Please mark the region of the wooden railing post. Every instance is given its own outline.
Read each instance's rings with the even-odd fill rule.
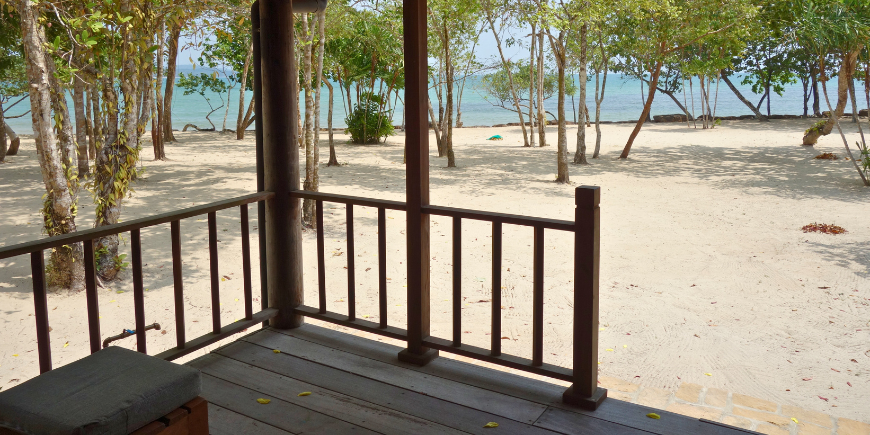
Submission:
[[[596,186],[578,186],[575,192],[576,207],[575,212],[574,304],[573,341],[573,384],[563,395],[563,402],[595,411],[607,396],[607,390],[597,386],[598,363],[599,299],[600,197],[600,188]]]
[[[297,143],[298,129],[296,121],[298,108],[296,102],[298,94],[297,84],[298,74],[294,61],[295,53],[293,2],[282,0],[259,0],[260,12],[261,93],[262,113],[256,114],[262,128],[264,189],[275,193],[274,197],[266,202],[266,238],[264,242],[266,247],[267,279],[269,306],[278,309],[279,314],[269,322],[274,327],[287,329],[301,326],[304,320],[294,309],[303,304],[301,205],[299,198],[290,198],[290,191],[300,190],[299,156]]]
[[[406,88],[405,86],[406,144],[407,258],[408,348],[400,352],[398,359],[422,366],[438,356],[438,351],[424,346],[422,341],[430,335],[430,290],[429,286],[430,264],[429,215],[423,212],[422,207],[429,204],[429,156],[427,108],[428,95],[427,16],[426,0],[403,0],[404,45]]]

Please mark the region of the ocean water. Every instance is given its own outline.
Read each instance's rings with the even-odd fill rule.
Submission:
[[[605,121],[617,121],[636,120],[640,115],[645,94],[641,95],[641,81],[617,74],[608,74],[606,90],[601,110],[601,119]],[[465,126],[492,125],[519,121],[515,113],[493,105],[485,99],[482,92],[478,89],[479,77],[469,77],[466,83],[461,105],[461,120]],[[173,102],[173,128],[181,130],[186,124],[194,124],[201,128],[211,127],[205,117],[209,110],[207,102],[198,94],[184,95],[182,90],[176,87]],[[771,114],[803,114],[803,91],[800,82],[786,86],[782,96],[774,94],[771,100]],[[716,108],[716,116],[734,116],[753,114],[723,82],[719,87]],[[227,114],[226,128],[234,130],[238,111],[238,87],[230,92],[228,113],[225,106],[211,115],[211,119],[218,129],[222,129],[225,112]],[[651,110],[651,115],[682,113],[675,103],[666,94],[656,93]],[[342,97],[336,83],[335,87],[333,123],[334,128],[345,128],[346,98]],[[31,117],[27,116],[7,121],[19,134],[32,134]],[[762,96],[753,94],[749,86],[740,85],[740,77],[732,77],[732,81],[746,98],[755,103]],[[328,92],[324,86],[321,96],[321,127],[327,127]],[[569,119],[574,120],[577,112],[578,96],[567,96],[566,112]],[[594,117],[594,81],[590,81],[587,88],[587,104]],[[694,80],[695,114],[701,115],[699,84]],[[399,125],[402,121],[402,106],[399,100],[393,114],[394,124]],[[545,100],[544,108],[554,114],[556,109],[556,97]],[[20,114],[30,106],[24,101],[10,111],[8,115]],[[201,68],[194,69],[190,66],[179,66],[179,72],[187,73],[208,71]],[[221,106],[221,96],[211,93],[207,93],[214,107]],[[828,90],[832,103],[836,98],[836,83],[831,83]],[[863,83],[855,82],[858,95],[863,94]],[[434,92],[429,92],[436,111],[437,101]],[[820,110],[828,110],[823,97]],[[691,97],[687,92],[686,97],[691,112]],[[860,97],[858,103],[860,110],[865,105]],[[683,93],[678,93],[677,98],[683,101]],[[766,113],[766,102],[762,106],[762,113]],[[714,93],[716,85],[714,80],[712,87]],[[246,98],[250,98],[251,93],[247,92]],[[851,107],[847,105],[847,112],[851,111]]]

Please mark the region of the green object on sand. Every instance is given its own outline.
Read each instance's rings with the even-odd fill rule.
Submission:
[[[487,139],[488,140],[503,140],[503,137],[499,135],[494,135]]]

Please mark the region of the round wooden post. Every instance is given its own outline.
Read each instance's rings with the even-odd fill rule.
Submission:
[[[573,350],[573,384],[563,395],[563,402],[592,410],[597,409],[606,397],[608,391],[597,386],[598,356],[599,300],[600,196],[600,188],[596,186],[578,186],[575,191],[576,210],[575,215],[574,295]]]
[[[279,310],[278,315],[270,321],[271,326],[279,328],[294,328],[303,325],[303,316],[294,313],[294,308],[303,304],[301,205],[299,198],[290,199],[290,191],[300,190],[299,156],[296,142],[298,135],[296,97],[298,93],[297,82],[298,73],[295,66],[294,57],[295,44],[294,31],[293,2],[284,0],[259,0],[262,113],[256,115],[262,126],[264,189],[275,193],[274,197],[266,202],[266,238],[264,242],[266,247],[267,279],[269,306]]]

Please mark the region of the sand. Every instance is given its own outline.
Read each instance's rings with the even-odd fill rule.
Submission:
[[[446,169],[446,161],[431,153],[431,197],[434,204],[572,220],[576,185],[601,185],[601,373],[657,388],[674,389],[685,381],[869,422],[867,399],[870,395],[870,200],[870,188],[862,187],[851,162],[813,160],[820,151],[844,155],[839,136],[826,136],[813,148],[799,146],[801,133],[813,120],[787,120],[762,123],[732,120],[713,130],[689,129],[680,124],[647,124],[627,161],[616,160],[632,125],[605,125],[601,157],[587,166],[570,166],[572,185],[554,184],[555,147],[523,149],[519,127],[454,129],[458,168]],[[238,141],[213,133],[178,133],[179,143],[166,146],[170,162],[144,162],[146,172],[123,211],[126,220],[256,191],[253,140]],[[38,374],[28,257],[0,261],[0,385],[4,390]],[[345,145],[346,136],[337,135],[337,153],[343,167],[321,167],[321,191],[396,200],[405,198],[401,135],[376,146]],[[503,276],[503,352],[531,356],[532,230],[505,225]],[[43,190],[32,140],[24,139],[20,155],[0,167],[0,247],[41,237],[38,211]],[[571,344],[572,243],[569,235],[549,230],[546,236],[545,323],[545,362],[569,366]],[[469,221],[463,223],[463,338],[466,343],[487,347],[489,338],[491,283],[491,226]],[[168,224],[142,230],[147,322],[159,322],[167,333],[148,331],[149,354],[174,346],[175,334]],[[211,330],[205,216],[182,222],[188,339]],[[48,297],[54,365],[66,364],[88,354],[84,295],[59,291]],[[377,264],[376,209],[355,208],[357,315],[377,321]],[[432,334],[451,338],[451,221],[432,217]],[[221,283],[222,319],[226,324],[243,316],[238,211],[218,212]],[[345,207],[327,204],[325,221],[328,309],[347,312]],[[387,213],[389,323],[404,328],[406,311],[404,213]],[[134,326],[130,271],[99,292],[103,338]],[[316,305],[315,234],[305,233],[306,303]],[[849,231],[844,235],[804,234],[800,227],[813,222],[842,225]],[[82,229],[92,224],[93,206],[85,193],[78,223]],[[252,246],[257,249],[255,208],[251,209]],[[116,344],[132,349],[136,339],[127,337]],[[505,141],[485,141],[493,134],[503,135]],[[547,132],[552,145],[556,139],[555,128]],[[254,282],[259,280],[255,257]]]

